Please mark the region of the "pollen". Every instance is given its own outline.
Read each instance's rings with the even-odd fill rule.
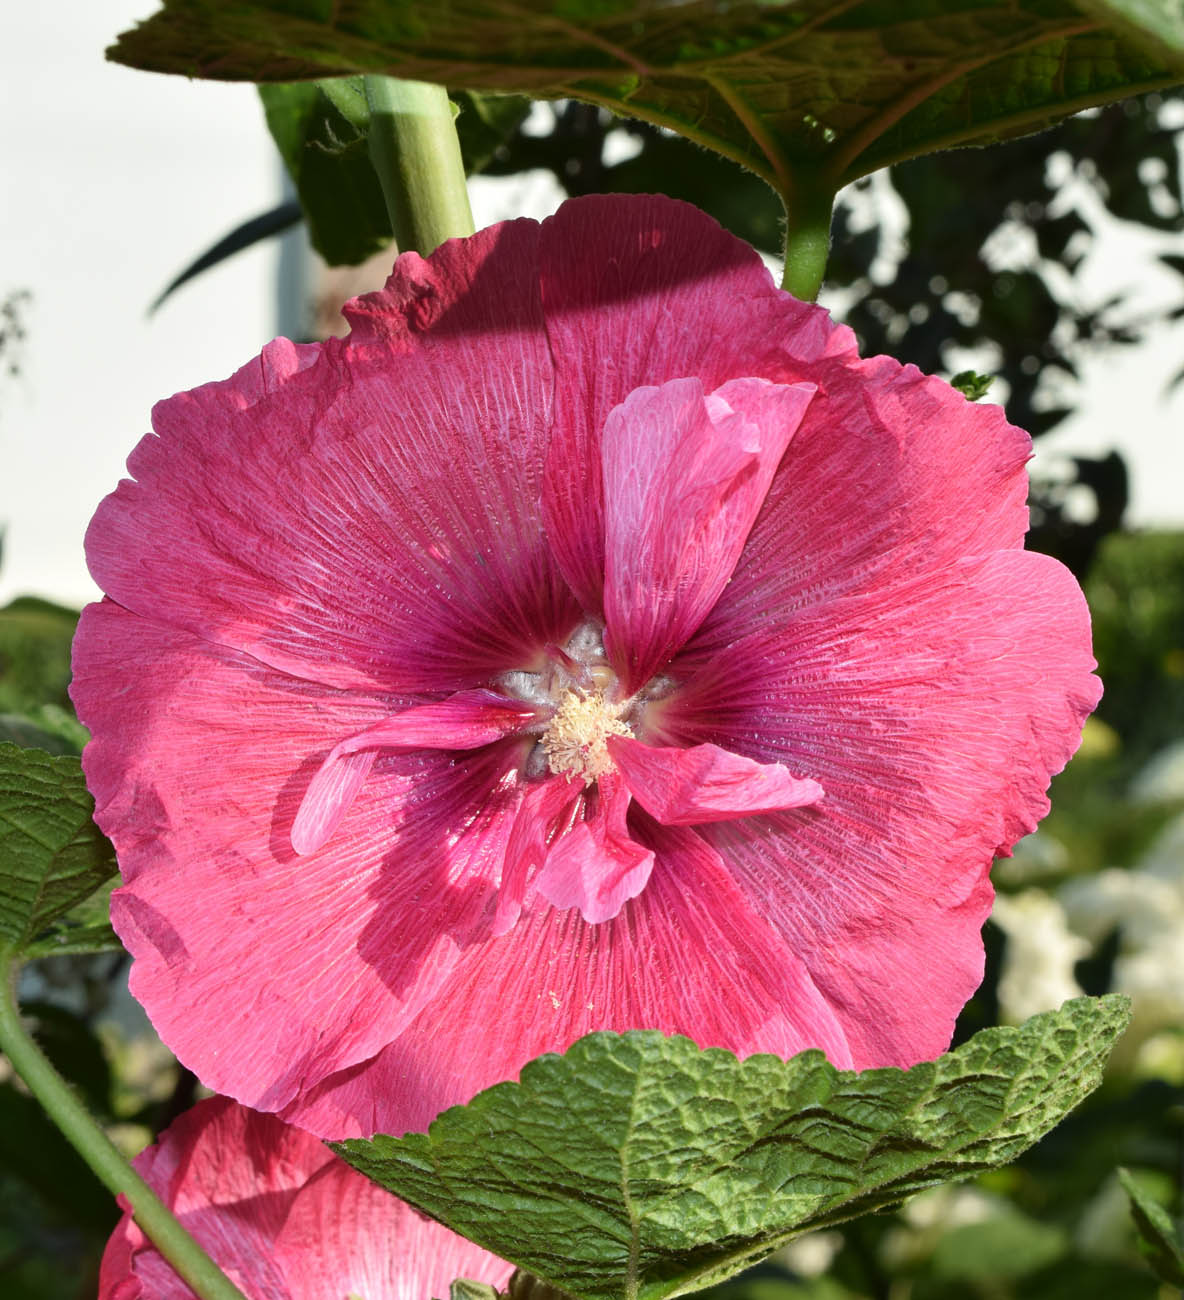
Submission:
[[[610,703],[601,692],[584,693],[570,688],[563,698],[542,740],[550,771],[555,774],[581,778],[591,781],[616,769],[608,752],[607,743],[610,736],[633,736],[632,730],[619,716],[627,705]]]

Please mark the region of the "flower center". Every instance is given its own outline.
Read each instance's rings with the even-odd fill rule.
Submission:
[[[567,690],[542,738],[542,745],[551,772],[557,775],[578,776],[590,782],[616,769],[607,749],[608,737],[615,735],[633,737],[632,729],[620,716],[629,702],[617,703],[609,701],[603,693],[595,691],[586,693],[574,688]]]

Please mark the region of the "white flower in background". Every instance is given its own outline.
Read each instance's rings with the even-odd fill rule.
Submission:
[[[1133,997],[1133,1018],[1131,1027],[1117,1049],[1126,1065],[1153,1067],[1151,1060],[1140,1062],[1141,1050],[1152,1049],[1151,1037],[1165,1030],[1184,1030],[1184,813],[1167,826],[1137,868],[1128,871],[1112,869],[1068,882],[1058,893],[1074,931],[1096,945],[1115,929],[1119,930],[1119,952],[1114,965],[1112,988]]]
[[[1038,830],[1022,838],[1014,847],[1012,856],[998,859],[991,874],[997,886],[1014,889],[1027,884],[1065,873],[1070,865],[1068,851],[1062,842],[1045,831]]]
[[[1043,890],[1030,888],[1016,895],[999,895],[995,902],[992,918],[1006,934],[1007,941],[998,991],[1001,1018],[1008,1023],[1019,1023],[1038,1012],[1058,1008],[1065,1000],[1082,995],[1083,991],[1074,977],[1074,964],[1091,952],[1091,943],[1070,931],[1065,910],[1057,899]]]
[[[1184,740],[1180,740],[1159,751],[1131,782],[1130,791],[1130,801],[1140,805],[1184,800]]]
[[[880,1258],[886,1267],[893,1270],[914,1267],[930,1256],[944,1233],[958,1227],[983,1223],[999,1212],[1000,1200],[974,1187],[947,1185],[921,1193],[909,1201],[900,1209],[895,1224],[886,1231],[879,1247]]]
[[[844,1244],[844,1239],[840,1231],[826,1230],[807,1233],[781,1249],[773,1258],[799,1277],[808,1278],[820,1277],[827,1272]]]

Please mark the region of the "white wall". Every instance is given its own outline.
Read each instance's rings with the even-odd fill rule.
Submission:
[[[0,94],[6,126],[0,142],[0,296],[24,288],[33,294],[20,378],[0,377],[0,522],[6,526],[0,600],[28,591],[77,604],[96,595],[81,558],[84,528],[98,500],[113,488],[157,398],[229,374],[274,333],[276,243],[242,254],[185,287],[150,320],[146,306],[181,266],[240,221],[261,212],[279,198],[278,166],[253,89],[135,72],[103,61],[102,51],[115,34],[154,9],[153,0],[60,0],[57,4],[10,8],[0,49]],[[1042,456],[1120,447],[1133,461],[1135,522],[1184,523],[1184,393],[1165,406],[1159,391],[1163,378],[1184,364],[1180,333],[1137,355],[1095,366],[1088,376],[1090,400],[1069,426],[1042,444]],[[560,198],[550,178],[532,177],[509,189],[487,180],[474,187],[478,225],[523,211],[540,217]],[[1128,271],[1121,242],[1112,274]]]

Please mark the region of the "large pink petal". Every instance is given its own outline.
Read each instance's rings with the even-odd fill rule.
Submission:
[[[335,686],[432,693],[485,685],[493,672],[529,666],[548,641],[563,643],[579,612],[559,577],[543,536],[540,500],[543,461],[551,422],[553,371],[538,300],[536,224],[517,221],[444,246],[426,262],[410,253],[400,259],[386,289],[351,307],[352,339],[299,348],[279,339],[231,379],[173,397],[155,408],[155,429],[131,454],[128,479],[101,505],[87,536],[88,560],[96,580],[112,598],[135,612],[235,648],[293,675]]]
[[[112,919],[134,958],[131,987],[174,1052],[210,1086],[263,1109],[278,1109],[321,1077],[378,1052],[426,1004],[464,943],[485,927],[519,793],[515,774],[529,741],[507,741],[464,755],[428,751],[380,756],[333,842],[324,850],[299,859],[290,847],[291,824],[318,758],[340,738],[380,721],[390,711],[387,700],[319,688],[105,603],[85,610],[76,644],[74,698],[94,736],[83,757],[99,823],[114,840],[126,884],[113,896]]]
[[[566,204],[543,224],[539,249],[542,302],[557,373],[554,427],[544,489],[547,533],[564,574],[586,610],[599,611],[604,572],[603,487],[589,467],[600,463],[601,432],[609,413],[635,389],[693,375],[708,393],[737,377],[760,377],[779,383],[813,381],[823,358],[855,357],[855,340],[848,328],[835,326],[823,310],[778,291],[757,253],[696,208],[662,196],[588,196]]]
[[[451,1280],[463,1276],[502,1287],[513,1267],[429,1220],[339,1160],[314,1136],[218,1096],[199,1103],[172,1124],[155,1144],[135,1159],[134,1166],[216,1262],[252,1300],[319,1300],[354,1295],[392,1300],[418,1300],[447,1295]],[[140,1231],[127,1209],[103,1256],[99,1300],[192,1300],[193,1294]]]
[[[593,812],[555,840],[534,883],[539,894],[558,909],[576,908],[588,923],[604,922],[616,916],[627,901],[637,896],[645,887],[653,868],[654,852],[631,837],[625,822],[630,796],[619,777],[609,774],[599,778]]]
[[[538,715],[534,706],[510,700],[492,691],[476,690],[456,693],[444,700],[404,710],[335,745],[310,781],[292,826],[291,843],[296,852],[303,855],[316,851],[328,840],[356,798],[381,750],[405,752],[423,749],[463,750],[484,747],[519,731]]]
[[[613,919],[591,926],[574,910],[559,912],[536,900],[509,935],[467,948],[431,1004],[391,1047],[369,1062],[327,1081],[288,1116],[321,1133],[422,1130],[442,1108],[467,1101],[480,1089],[516,1076],[527,1061],[544,1052],[562,1051],[585,1032],[647,1028],[688,1035],[704,1046],[722,1046],[743,1055],[767,1051],[786,1057],[808,1047],[820,1047],[840,1067],[852,1064],[842,1025],[813,983],[801,959],[766,923],[695,830],[661,827],[647,820],[640,830],[656,854],[648,887]]]
[[[783,629],[729,645],[662,705],[662,739],[672,744],[714,743],[764,762],[782,761],[819,779],[827,797],[813,808],[773,815],[758,836],[742,821],[702,829],[733,867],[747,896],[807,961],[815,981],[837,1008],[859,1065],[897,1064],[935,1055],[947,1045],[955,1016],[982,976],[981,928],[990,906],[989,866],[1047,812],[1046,786],[1079,744],[1081,725],[1101,694],[1090,651],[1088,610],[1072,575],[1048,556],[1003,550],[801,610]]]
[[[969,402],[947,384],[883,356],[864,360],[845,358],[822,361],[809,376],[820,385],[784,458],[731,580],[694,639],[694,648],[705,654],[720,653],[742,636],[784,628],[805,608],[940,569],[964,558],[1022,546],[1028,522],[1026,463],[1032,451],[1028,434],[1009,424],[999,406]]]
[[[812,385],[778,386],[759,379],[734,380],[709,395],[693,377],[637,389],[609,413],[602,435],[602,459],[605,502],[605,589],[606,649],[628,693],[640,688],[696,630],[729,580],[776,469],[815,390]]]
[[[822,786],[812,779],[794,777],[782,763],[760,763],[710,744],[682,748],[649,746],[628,737],[609,737],[608,749],[631,794],[655,819],[667,825],[706,823],[815,804],[824,794]]]

